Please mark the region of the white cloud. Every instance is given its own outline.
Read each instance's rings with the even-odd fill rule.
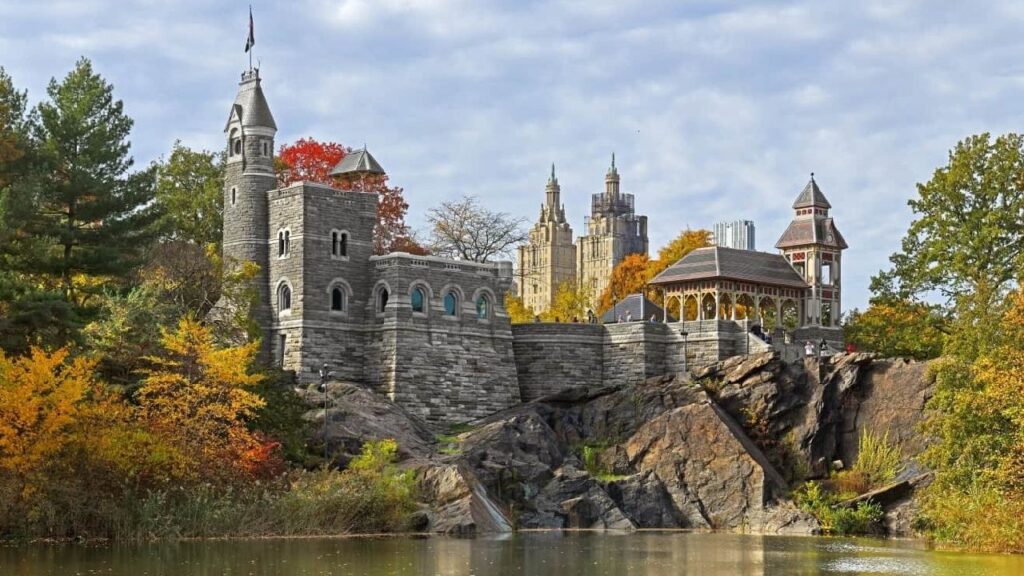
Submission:
[[[443,199],[472,192],[502,210],[534,218],[551,160],[557,163],[565,203],[576,233],[581,232],[590,194],[601,190],[609,152],[616,151],[625,189],[636,194],[638,208],[650,217],[652,247],[658,247],[685,226],[708,226],[718,219],[742,216],[756,220],[760,247],[768,250],[791,216],[789,206],[812,170],[832,202],[838,225],[852,245],[843,265],[847,307],[866,304],[868,277],[885,265],[911,218],[906,202],[958,139],[975,132],[1019,130],[1024,123],[1021,106],[1024,9],[1014,2],[971,3],[876,0],[843,3],[640,0],[578,0],[499,2],[495,0],[308,0],[302,3],[256,5],[257,57],[262,59],[267,93],[284,141],[307,135],[359,145],[365,140],[410,199],[412,223],[422,224],[426,209]],[[93,58],[137,120],[133,141],[140,163],[161,154],[176,137],[195,147],[220,146],[222,121],[246,56],[240,51],[248,18],[246,5],[222,6],[200,1],[0,2],[0,45],[8,69],[37,99],[50,75],[62,76],[81,52]]]

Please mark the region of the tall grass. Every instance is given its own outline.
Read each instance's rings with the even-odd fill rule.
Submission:
[[[119,498],[96,499],[87,494],[76,495],[86,505],[68,508],[50,500],[38,501],[31,514],[15,517],[6,514],[0,518],[0,535],[27,537],[101,537],[125,541],[232,536],[265,536],[310,535],[399,531],[407,528],[411,513],[416,509],[415,482],[411,471],[400,470],[394,463],[397,445],[392,439],[364,444],[362,454],[354,459],[347,470],[293,471],[270,482],[255,482],[242,486],[227,487],[202,484],[138,492],[125,491]]]
[[[900,444],[890,440],[889,430],[880,435],[864,429],[859,439],[857,460],[851,468],[835,474],[832,479],[838,494],[846,496],[855,496],[883,486],[895,480],[906,469]]]

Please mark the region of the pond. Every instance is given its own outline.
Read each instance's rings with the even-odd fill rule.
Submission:
[[[633,534],[530,532],[505,536],[462,539],[439,537],[334,538],[208,541],[134,546],[33,545],[0,547],[0,574],[7,576],[53,576],[101,574],[144,576],[294,575],[369,576],[400,575],[529,575],[533,576],[698,574],[704,576],[768,575],[904,575],[995,576],[1024,574],[1024,557],[930,551],[921,542],[898,540],[852,539],[667,532],[642,532]]]

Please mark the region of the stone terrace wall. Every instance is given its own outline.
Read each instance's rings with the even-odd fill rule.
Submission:
[[[635,383],[653,376],[682,372],[684,368],[683,355],[685,349],[687,358],[685,368],[691,371],[706,367],[732,355],[745,352],[745,328],[738,323],[727,321],[705,321],[666,324],[645,322],[599,325],[595,324],[549,323],[520,324],[512,326],[513,347],[520,390],[525,402],[575,386],[595,388],[609,385]],[[681,332],[684,328],[687,333],[685,345]]]
[[[554,323],[514,324],[512,330],[515,360],[522,400],[527,401],[574,386],[601,387],[603,380],[603,368],[605,327],[596,324]]]

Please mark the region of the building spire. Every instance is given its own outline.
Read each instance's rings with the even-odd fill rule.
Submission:
[[[554,162],[552,162],[551,169],[551,174],[549,179],[549,183],[556,183],[557,185],[557,179],[555,170],[555,166]]]

